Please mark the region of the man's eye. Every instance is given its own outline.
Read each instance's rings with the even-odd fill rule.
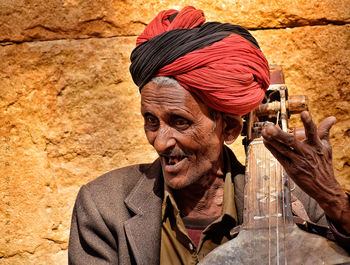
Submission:
[[[173,123],[175,127],[181,130],[187,129],[190,125],[190,123],[187,119],[181,118],[177,118],[173,121],[175,122]]]
[[[158,126],[159,122],[157,118],[153,116],[149,115],[147,115],[147,117],[146,115],[144,119],[145,121],[145,126],[154,128]]]

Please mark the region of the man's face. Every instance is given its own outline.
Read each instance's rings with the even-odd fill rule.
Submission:
[[[167,86],[158,87],[155,83],[150,82],[143,87],[141,95],[141,112],[144,118],[144,127],[147,138],[149,142],[155,149],[160,157],[165,182],[167,186],[173,189],[182,189],[196,182],[204,176],[217,173],[223,163],[222,150],[224,140],[223,129],[223,122],[220,114],[214,122],[210,117],[208,108],[183,87]]]

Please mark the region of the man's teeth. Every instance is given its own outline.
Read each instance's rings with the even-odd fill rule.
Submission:
[[[177,163],[183,159],[185,157],[180,157],[170,156],[172,157],[168,157],[168,164],[173,165],[177,164]]]

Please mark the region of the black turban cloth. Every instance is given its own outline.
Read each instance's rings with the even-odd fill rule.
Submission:
[[[135,83],[141,91],[142,87],[150,81],[157,74],[158,70],[165,66],[170,64],[177,59],[193,51],[202,49],[224,39],[234,33],[239,35],[247,40],[259,50],[259,46],[255,38],[244,28],[238,25],[233,25],[228,23],[212,22],[206,22],[203,26],[190,29],[176,29],[162,33],[142,43],[134,49],[130,57],[131,61],[130,72]]]

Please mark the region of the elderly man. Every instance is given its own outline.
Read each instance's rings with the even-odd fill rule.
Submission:
[[[135,165],[109,172],[82,187],[78,195],[73,213],[69,249],[69,264],[195,264],[217,246],[233,238],[230,231],[242,221],[242,196],[244,167],[237,161],[234,155],[223,143],[231,144],[242,131],[242,116],[259,105],[269,84],[269,73],[268,64],[256,41],[246,30],[239,26],[214,22],[206,23],[202,11],[187,7],[179,12],[175,10],[162,11],[146,28],[137,40],[137,46],[132,54],[130,71],[141,92],[141,112],[144,119],[144,129],[149,142],[159,154],[159,158],[152,164]],[[334,122],[333,118],[326,119],[317,130],[308,113],[303,113],[302,118],[306,128],[307,140],[301,143],[273,126],[265,129],[263,133],[267,146],[301,187],[321,205],[323,212],[310,197],[305,198],[311,220],[326,225],[324,211],[331,222],[340,231],[333,230],[340,242],[349,243],[346,233],[350,234],[350,206],[348,197],[335,180],[332,170],[328,132]]]

